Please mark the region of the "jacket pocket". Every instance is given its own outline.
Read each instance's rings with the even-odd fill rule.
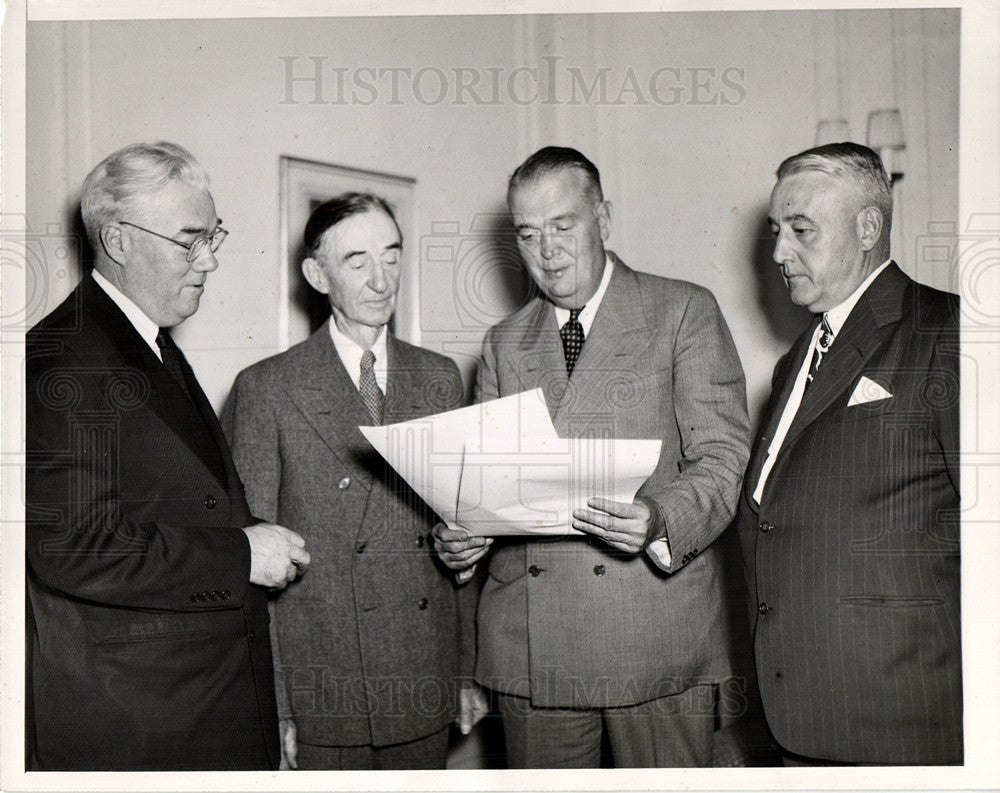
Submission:
[[[945,602],[941,598],[927,597],[893,596],[873,596],[857,595],[855,596],[843,596],[839,598],[840,602],[845,605],[868,607],[920,607],[941,605]]]

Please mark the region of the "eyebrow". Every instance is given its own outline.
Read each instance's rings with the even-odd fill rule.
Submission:
[[[185,226],[177,233],[184,234],[197,234],[206,233],[210,230],[203,226]],[[213,230],[222,225],[222,220],[217,217]]]
[[[782,220],[787,223],[790,223],[798,221],[805,221],[811,223],[815,223],[814,219],[803,213],[796,213],[782,217]],[[771,225],[779,225],[778,221],[768,215],[768,223]]]
[[[563,221],[575,220],[579,218],[579,214],[574,212],[568,212],[546,220],[545,223],[556,223]],[[523,222],[516,225],[515,229],[532,228],[536,228],[533,225]]]
[[[353,257],[367,254],[367,251],[361,250],[355,250],[353,251],[349,251],[344,255],[343,260],[346,261]],[[394,250],[401,250],[401,242],[394,242],[383,248],[383,252]]]

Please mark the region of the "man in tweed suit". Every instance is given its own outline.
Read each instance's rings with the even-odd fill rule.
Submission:
[[[404,421],[461,406],[464,390],[456,365],[449,359],[398,340],[388,331],[400,278],[401,234],[390,207],[374,195],[347,193],[316,208],[305,228],[306,257],[301,268],[311,286],[329,297],[333,316],[310,339],[239,374],[223,417],[254,514],[277,516],[301,533],[315,549],[311,575],[273,601],[277,693],[285,765],[305,769],[393,769],[444,768],[447,753],[448,726],[458,711],[458,681],[465,661],[471,676],[471,661],[463,650],[460,605],[455,583],[432,552],[429,537],[435,516],[388,467],[360,434],[357,426]]]
[[[754,605],[756,664],[766,720],[788,764],[870,763],[943,764],[962,762],[962,698],[959,609],[959,505],[958,298],[913,282],[889,258],[892,190],[879,157],[866,147],[844,142],[806,151],[782,162],[771,198],[769,219],[776,237],[774,260],[780,265],[793,302],[816,313],[816,319],[774,369],[772,394],[751,459],[740,504],[739,525]]]
[[[720,686],[730,677],[719,549],[712,543],[731,521],[748,452],[749,433],[743,374],[727,326],[712,295],[705,288],[632,270],[603,246],[611,227],[611,204],[603,199],[597,167],[574,149],[548,147],[531,156],[509,179],[508,202],[525,264],[542,293],[486,334],[476,387],[479,401],[542,387],[556,429],[562,437],[659,438],[663,443],[660,461],[632,504],[595,498],[574,513],[573,526],[585,534],[545,539],[486,540],[466,537],[461,530],[436,529],[442,559],[463,576],[481,558],[489,567],[479,606],[477,680],[498,692],[510,765],[517,767],[594,767],[600,765],[602,733],[606,733],[615,766],[704,766],[712,764],[712,741]]]

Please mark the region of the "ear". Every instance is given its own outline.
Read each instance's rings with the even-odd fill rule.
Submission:
[[[109,224],[102,227],[99,232],[99,239],[106,255],[118,265],[124,265],[125,261],[128,244],[120,224]]]
[[[605,200],[600,203],[597,210],[597,217],[602,241],[606,241],[610,234],[612,219],[612,205],[610,201]]]
[[[319,261],[312,257],[307,257],[302,263],[301,269],[303,274],[310,286],[318,292],[325,294],[329,294],[329,288],[323,268]]]
[[[861,250],[867,252],[872,250],[879,241],[883,228],[883,217],[881,212],[876,206],[868,206],[860,211],[856,217],[856,227]]]

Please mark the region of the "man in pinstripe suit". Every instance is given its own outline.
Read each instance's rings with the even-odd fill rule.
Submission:
[[[806,151],[782,162],[771,198],[769,222],[776,237],[774,259],[780,266],[793,302],[814,311],[816,319],[775,368],[772,393],[746,475],[738,520],[754,607],[756,671],[768,724],[788,764],[953,764],[962,762],[962,696],[959,609],[958,298],[913,282],[889,257],[892,190],[879,156],[866,147],[844,142]]]

